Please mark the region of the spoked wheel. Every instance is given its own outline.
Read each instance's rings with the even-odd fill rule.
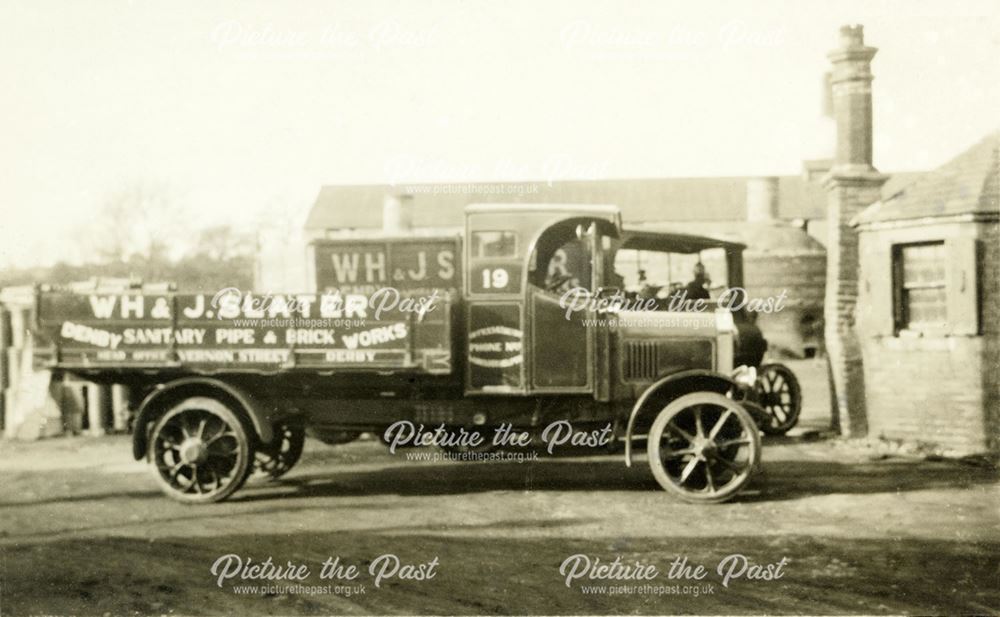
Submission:
[[[150,452],[161,487],[168,496],[184,503],[206,503],[220,501],[228,497],[242,485],[251,469],[252,449],[243,425],[234,413],[220,401],[205,397],[193,397],[185,400],[165,413],[153,428]]]
[[[263,445],[256,450],[254,468],[255,474],[274,479],[279,478],[292,469],[299,460],[303,452],[305,437],[305,430],[303,426],[296,424],[280,424],[275,427],[275,436],[272,443]]]
[[[697,503],[718,503],[733,497],[749,480],[760,459],[760,441],[757,427],[750,415],[735,401],[717,393],[707,392],[695,392],[681,397],[671,402],[659,413],[650,429],[647,447],[650,467],[655,478],[664,489],[686,501]]]
[[[767,412],[768,422],[762,424],[760,428],[769,435],[782,435],[795,426],[799,418],[802,402],[800,385],[794,374],[788,367],[781,364],[765,364],[760,367],[758,379],[755,386],[755,392],[758,404]]]

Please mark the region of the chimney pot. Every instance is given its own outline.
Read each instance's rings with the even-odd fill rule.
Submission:
[[[842,47],[864,47],[864,38],[863,25],[857,24],[855,25],[846,25],[841,27],[840,34],[841,43]]]

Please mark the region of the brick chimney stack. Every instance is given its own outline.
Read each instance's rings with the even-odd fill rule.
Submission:
[[[865,46],[862,25],[843,26],[840,31],[840,47],[827,55],[832,63],[831,83],[834,116],[837,128],[836,152],[833,166],[823,181],[828,193],[828,225],[826,293],[824,307],[826,345],[829,358],[835,426],[846,436],[864,436],[867,431],[863,363],[860,343],[856,329],[859,259],[857,233],[848,223],[857,213],[880,198],[880,190],[887,177],[879,173],[872,164],[872,131],[871,62],[878,49]]]
[[[831,78],[834,102],[834,115],[837,125],[836,165],[855,168],[859,171],[872,171],[872,108],[871,83],[873,79],[870,64],[877,51],[876,48],[865,46],[863,40],[863,26],[843,26],[840,31],[841,47],[827,55],[833,63]]]

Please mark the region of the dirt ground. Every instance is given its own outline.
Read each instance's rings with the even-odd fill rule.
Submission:
[[[693,613],[724,614],[992,614],[1000,610],[1000,494],[996,469],[957,462],[888,457],[815,433],[828,425],[820,364],[805,361],[795,367],[805,383],[807,406],[802,428],[791,437],[765,441],[763,469],[737,501],[715,506],[687,505],[658,490],[644,463],[627,470],[618,456],[547,458],[533,462],[408,461],[370,440],[332,448],[309,440],[303,462],[280,482],[252,482],[227,503],[209,506],[183,506],[162,496],[145,464],[131,460],[128,437],[64,438],[32,443],[0,442],[0,615],[234,614],[604,614]],[[256,562],[307,564],[312,574],[303,583],[319,594],[293,593],[283,589],[238,593],[239,578],[218,584],[210,569],[218,558],[231,553]],[[637,581],[565,581],[559,566],[575,553],[606,562],[654,564],[661,574],[645,588]],[[763,565],[785,561],[780,578],[768,580],[733,579],[724,587],[716,565],[733,553]],[[432,579],[385,578],[376,589],[367,568],[382,555],[395,554],[404,565],[437,561]],[[320,563],[333,557],[362,571],[355,581],[320,580]],[[669,564],[679,556],[710,571],[701,582],[668,578]]]

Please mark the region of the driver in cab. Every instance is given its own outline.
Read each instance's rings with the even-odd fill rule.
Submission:
[[[684,288],[685,296],[685,300],[710,300],[710,294],[708,287],[711,282],[704,265],[698,261],[693,268],[693,280],[688,283]]]
[[[703,264],[699,261],[693,267],[693,280],[674,291],[669,304],[674,310],[689,311],[705,310],[708,302],[711,298],[708,287],[711,281]]]
[[[560,248],[555,251],[549,262],[545,279],[545,289],[551,292],[562,294],[570,290],[581,286],[579,277],[570,272],[568,264],[569,260],[567,254],[564,249]]]

